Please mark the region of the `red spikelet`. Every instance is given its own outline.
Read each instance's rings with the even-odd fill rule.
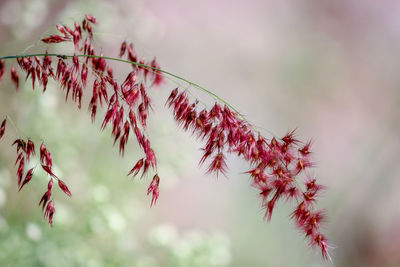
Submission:
[[[91,112],[91,118],[92,124],[94,121],[96,116],[97,110],[97,103],[98,95],[97,91],[93,91],[93,94],[89,105],[89,109]]]
[[[73,36],[74,35],[74,31],[69,27],[65,25],[63,26],[65,30],[68,34],[68,36]]]
[[[176,89],[172,90],[170,95],[166,102],[166,104],[168,103],[170,107],[171,105],[175,99],[178,93],[178,88],[174,88]]]
[[[91,39],[93,38],[93,35],[92,28],[91,24],[87,23],[86,30],[88,32]]]
[[[33,176],[33,172],[34,168],[31,168],[31,170],[30,168],[25,176],[25,178],[22,183],[22,184],[19,189],[19,192],[23,187],[23,186],[29,182],[32,178]]]
[[[97,22],[96,18],[93,16],[89,14],[86,14],[85,16],[87,20],[94,24],[98,23]]]
[[[47,217],[51,226],[52,228],[53,226],[53,217],[55,212],[55,208],[53,200],[51,200],[48,204],[46,208],[46,211],[44,212],[44,216],[45,220]]]
[[[157,200],[159,196],[159,185],[160,179],[157,173],[153,178],[152,181],[149,186],[147,191],[147,195],[150,195],[148,194],[152,193],[152,197],[151,206],[154,204],[155,205]]]
[[[266,217],[269,222],[271,219],[271,215],[272,217],[273,210],[275,206],[276,200],[276,198],[272,198],[271,200],[266,203],[265,208],[266,206],[266,211],[264,216],[264,220]]]
[[[71,39],[68,37],[57,35],[52,35],[46,38],[42,38],[44,39],[40,40],[46,43],[58,43],[68,41]]]
[[[1,140],[5,132],[6,126],[6,119],[4,119],[1,124],[0,129],[0,140]]]
[[[162,83],[164,82],[164,77],[163,77],[161,72],[159,71],[160,67],[158,63],[155,58],[154,58],[151,63],[151,67],[153,67],[154,78],[153,83],[154,84],[158,86]]]
[[[45,143],[42,143],[40,149],[40,160],[42,165],[45,165],[48,166],[51,170],[52,166],[52,160],[51,153],[49,152],[44,144]]]
[[[141,145],[142,147],[143,141],[143,135],[138,127],[136,127],[138,126],[134,127],[134,131],[138,142],[140,146]]]
[[[11,69],[11,79],[14,84],[16,88],[16,91],[19,91],[19,76],[15,68],[13,66]]]
[[[146,175],[146,174],[148,171],[150,165],[150,161],[146,158],[144,162],[143,172],[141,176],[141,178]]]
[[[48,75],[46,71],[44,71],[43,70],[42,75],[40,79],[42,83],[43,87],[43,93],[45,92],[47,87],[48,81]]]
[[[120,50],[119,56],[120,58],[124,56],[125,53],[127,48],[127,44],[125,40],[121,45]]]
[[[123,157],[124,153],[125,145],[127,144],[129,136],[130,129],[130,125],[128,121],[125,121],[124,128],[124,132],[120,139],[120,143],[119,150],[120,148],[120,153]]]
[[[61,25],[56,25],[56,27],[60,33],[61,33],[65,36],[63,37],[68,37],[68,35],[65,30],[63,26]]]
[[[19,153],[14,165],[15,165],[21,160],[23,156],[23,152],[22,152],[20,153]]]
[[[143,158],[139,160],[131,170],[128,174],[128,176],[132,174],[133,174],[133,177],[135,177],[138,173],[142,167],[144,163],[144,158]]]
[[[25,160],[23,156],[20,161],[19,166],[17,170],[18,186],[20,186],[22,178],[23,178],[24,169],[25,165]]]
[[[73,59],[73,70],[71,71],[75,72],[79,72],[79,60],[76,54],[74,54],[72,61]]]
[[[5,69],[5,65],[4,61],[0,59],[0,83],[1,85],[1,81],[3,74],[4,76]]]
[[[268,199],[268,198],[270,194],[273,190],[273,188],[266,184],[258,182],[256,182],[252,185],[255,187],[259,189],[260,191],[260,193],[259,194],[262,200],[262,202],[261,200],[263,206],[267,205]]]
[[[15,145],[16,143],[17,147],[17,152],[18,154],[20,149],[22,149],[25,153],[26,151],[26,142],[24,140],[20,139],[16,139],[13,143],[12,145]]]
[[[83,64],[81,70],[81,79],[83,87],[86,87],[87,83],[88,75],[88,69],[87,64]]]
[[[130,43],[128,47],[128,60],[133,62],[137,62],[137,57],[132,43]],[[132,66],[134,70],[136,69],[136,65],[132,64]]]
[[[304,156],[308,156],[311,152],[310,150],[312,143],[312,141],[310,141],[300,149],[297,150]]]
[[[45,159],[47,152],[47,150],[44,144],[45,143],[42,143],[40,149],[40,161],[43,163]]]
[[[43,211],[45,207],[51,196],[53,184],[53,179],[51,178],[48,184],[48,189],[42,197],[39,203],[39,206],[42,205],[42,211]]]
[[[51,190],[47,190],[49,191],[46,191],[44,195],[42,197],[39,203],[39,206],[42,205],[42,210],[44,210],[44,208],[49,200],[51,196]]]
[[[104,130],[108,123],[112,120],[114,121],[116,117],[119,108],[119,104],[120,103],[116,102],[111,106],[110,106],[105,115],[103,122],[101,126],[101,129]]]
[[[325,236],[320,233],[315,233],[311,238],[310,245],[314,247],[318,245],[321,249],[322,257],[326,260],[331,260],[331,258],[329,254],[329,247],[330,247],[327,240]]]
[[[141,120],[141,125],[142,123],[143,128],[146,128],[147,113],[144,103],[141,103],[138,108],[138,112],[140,120]]]
[[[296,129],[292,130],[292,131],[287,133],[281,140],[286,144],[298,144],[300,142],[296,137],[296,132],[295,134]]]
[[[207,172],[210,173],[215,172],[217,176],[221,172],[225,177],[226,175],[227,166],[226,164],[225,157],[222,152],[219,152],[214,158],[209,167]]]
[[[58,179],[58,178],[53,172],[50,166],[44,165],[42,163],[41,167],[42,165],[43,170],[47,173],[52,177],[56,179]]]
[[[146,150],[146,158],[149,162],[153,169],[156,170],[157,166],[157,162],[155,153],[153,149],[151,148]]]
[[[66,194],[70,197],[71,197],[71,193],[68,188],[67,186],[62,180],[58,179],[58,184],[59,186],[65,194]]]
[[[129,112],[129,117],[130,123],[133,128],[137,126],[137,123],[135,114],[133,110],[131,109]]]
[[[31,155],[35,155],[35,147],[33,142],[29,139],[28,140],[26,148],[26,158],[28,163],[30,159],[30,157]]]

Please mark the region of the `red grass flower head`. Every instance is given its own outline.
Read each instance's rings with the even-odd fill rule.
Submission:
[[[150,195],[148,194],[152,193],[152,196],[151,207],[154,203],[155,206],[157,200],[159,196],[159,187],[160,179],[157,173],[153,178],[152,181],[149,186],[147,191],[147,195]]]
[[[315,178],[308,177],[307,170],[315,165],[310,159],[311,141],[305,144],[299,141],[294,130],[287,133],[284,137],[267,139],[260,133],[235,109],[215,94],[178,76],[161,70],[156,59],[149,61],[137,55],[132,43],[122,42],[119,52],[119,57],[128,59],[133,69],[121,84],[117,79],[119,75],[114,75],[110,60],[121,61],[117,58],[105,57],[93,44],[93,28],[97,22],[96,18],[87,14],[80,25],[76,21],[72,26],[56,25],[58,33],[41,39],[48,44],[67,42],[75,49],[74,55],[40,54],[29,56],[15,56],[17,63],[27,78],[31,79],[33,90],[39,83],[45,93],[49,79],[53,79],[59,86],[65,95],[65,101],[71,98],[80,110],[82,99],[90,99],[88,109],[93,123],[98,110],[103,115],[101,128],[102,130],[111,122],[114,144],[119,140],[119,152],[123,156],[132,126],[137,142],[144,154],[127,175],[135,176],[142,170],[142,177],[153,171],[157,172],[157,163],[156,154],[150,144],[146,127],[147,119],[150,115],[152,100],[148,93],[151,86],[161,84],[164,80],[164,73],[189,83],[190,88],[181,92],[176,88],[172,90],[166,102],[171,109],[174,117],[180,128],[190,132],[204,142],[203,153],[200,164],[209,159],[209,166],[206,172],[226,175],[227,167],[225,156],[229,153],[235,154],[250,165],[245,173],[249,173],[251,184],[259,191],[262,206],[265,210],[265,218],[270,219],[278,201],[283,200],[297,202],[296,207],[291,216],[296,226],[308,239],[310,245],[320,247],[324,258],[328,258],[328,245],[325,237],[319,232],[325,217],[324,213],[314,208],[319,192],[324,188],[316,182]],[[51,200],[53,183],[55,178],[61,190],[70,197],[71,193],[65,183],[54,174],[51,155],[43,142],[40,148],[40,163],[44,171],[51,176],[47,188],[39,203],[52,226],[55,209],[53,200]],[[25,167],[35,152],[34,143],[30,140],[17,139],[13,144],[17,144],[17,157],[16,161],[19,190],[32,180],[34,168],[30,169],[24,177]],[[218,101],[210,109],[199,110],[198,100],[192,101],[188,92],[193,86],[213,96]],[[156,203],[159,196],[159,175],[155,174],[148,188],[147,195],[152,194],[151,206]],[[13,66],[11,72],[11,80],[19,91],[19,75]],[[0,126],[0,139],[4,135],[6,124],[5,119]],[[0,83],[4,72],[4,61],[0,60]],[[94,82],[91,91],[84,90],[89,80]],[[57,69],[53,71],[52,60],[54,56],[58,56],[58,62],[54,62]],[[299,185],[301,178],[306,177],[303,186]]]
[[[46,208],[46,210],[44,214],[44,218],[46,219],[47,217],[51,226],[52,228],[53,226],[53,217],[55,212],[55,208],[53,200],[51,200],[48,204]]]

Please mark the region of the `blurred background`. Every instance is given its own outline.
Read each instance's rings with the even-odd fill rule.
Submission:
[[[80,22],[86,12],[92,14],[100,21],[95,31],[95,41],[105,54],[117,56],[121,41],[133,41],[138,53],[150,59],[155,55],[164,69],[198,83],[221,96],[244,114],[253,123],[279,136],[296,127],[301,140],[314,139],[315,173],[327,188],[318,205],[327,211],[329,219],[323,228],[333,246],[331,262],[322,261],[319,251],[311,250],[289,219],[293,206],[288,203],[279,203],[270,223],[265,223],[257,192],[250,184],[246,164],[233,157],[229,159],[229,179],[205,175],[206,167],[198,167],[202,145],[178,128],[163,103],[175,83],[167,83],[160,89],[151,89],[154,110],[150,115],[148,132],[158,156],[161,194],[157,205],[151,208],[146,192],[150,178],[133,180],[125,176],[142,155],[136,144],[130,140],[124,159],[119,156],[117,147],[113,147],[109,129],[100,133],[101,112],[93,125],[86,109],[89,99],[85,99],[82,111],[69,102],[65,104],[63,95],[53,82],[45,94],[31,90],[31,83],[22,81],[21,90],[17,95],[7,72],[3,78],[0,91],[0,116],[10,115],[21,130],[20,134],[9,124],[0,145],[0,266],[314,266],[400,266],[400,177],[399,150],[400,122],[399,118],[400,90],[400,1],[353,0],[247,1],[209,0],[198,1],[168,0],[163,1],[123,0],[64,1],[58,0],[1,0],[0,5],[0,55],[11,55],[47,49],[39,41],[44,35],[55,32],[55,25]],[[38,203],[46,188],[47,179],[43,172],[37,172],[31,182],[18,194],[16,185],[15,148],[10,145],[22,133],[38,143],[43,139],[52,153],[56,173],[68,184],[72,194],[71,200],[58,189],[54,190],[56,211],[53,229],[43,218]],[[212,98],[192,90],[194,96],[212,105]],[[116,64],[114,72],[126,72],[129,68]]]

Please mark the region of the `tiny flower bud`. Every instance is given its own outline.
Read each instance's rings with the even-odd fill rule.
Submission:
[[[58,179],[58,184],[59,186],[64,192],[66,194],[70,197],[71,197],[71,193],[68,188],[67,186],[62,180]]]

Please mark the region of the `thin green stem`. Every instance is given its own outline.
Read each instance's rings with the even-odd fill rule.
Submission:
[[[27,136],[25,135],[24,135],[22,131],[18,128],[16,124],[11,117],[12,116],[10,116],[6,113],[5,112],[6,118],[6,120],[10,122],[11,124],[20,135],[22,135]]]

